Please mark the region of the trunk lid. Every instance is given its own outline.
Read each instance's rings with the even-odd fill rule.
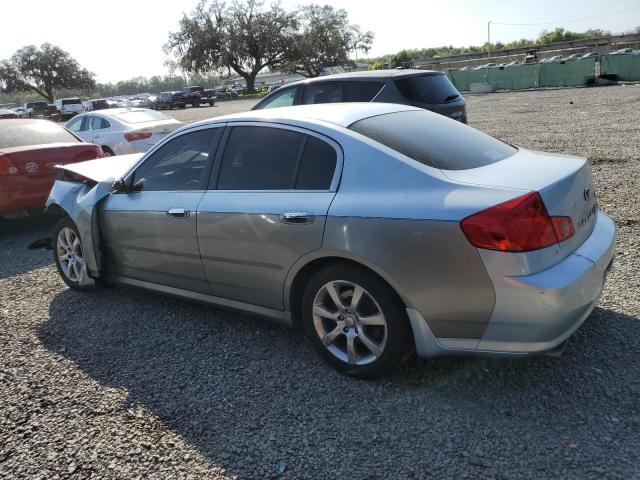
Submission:
[[[550,216],[571,216],[575,232],[573,236],[559,245],[564,257],[572,252],[584,242],[594,230],[597,214],[597,204],[591,168],[586,159],[562,154],[551,154],[520,149],[516,154],[504,160],[482,167],[464,170],[442,170],[443,174],[455,181],[472,184],[539,192]]]
[[[59,143],[39,145],[33,145],[0,149],[0,155],[9,160],[17,169],[17,174],[29,177],[36,177],[49,176],[55,174],[55,165],[74,163],[103,157],[104,155],[100,147],[94,144],[79,142],[74,143]]]
[[[74,173],[83,177],[99,182],[105,181],[111,179],[118,179],[125,175],[138,161],[144,155],[140,153],[135,154],[123,155],[109,157],[101,159],[86,161],[79,163],[75,163],[57,167],[57,168]]]

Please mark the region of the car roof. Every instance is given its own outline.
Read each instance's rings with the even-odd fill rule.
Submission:
[[[131,112],[147,111],[150,109],[142,108],[133,108],[123,107],[121,108],[117,108],[101,110],[98,110],[94,112],[85,112],[80,115],[96,115],[113,116],[124,113]]]
[[[346,127],[362,119],[385,114],[409,110],[424,111],[420,108],[398,104],[376,103],[361,103],[352,102],[348,103],[315,104],[257,110],[221,116],[199,122],[191,125],[201,125],[234,121],[286,123],[300,121],[320,121],[334,124],[342,127]]]
[[[342,73],[322,76],[302,80],[290,83],[286,86],[336,80],[381,80],[387,78],[402,78],[411,76],[432,75],[442,75],[443,72],[431,70],[407,69],[398,70],[392,69],[383,70],[363,71]]]

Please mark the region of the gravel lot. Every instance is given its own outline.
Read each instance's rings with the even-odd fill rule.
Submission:
[[[340,376],[322,363],[310,346],[296,334],[245,316],[125,288],[113,288],[94,293],[79,293],[67,289],[54,270],[50,251],[26,249],[29,242],[47,235],[52,223],[42,217],[1,226],[0,242],[0,478],[346,478],[359,479],[462,478],[510,479],[531,478],[640,478],[640,272],[637,260],[640,249],[638,193],[640,86],[490,94],[468,97],[470,124],[521,146],[588,156],[593,162],[601,207],[613,215],[619,226],[618,256],[599,307],[570,341],[561,359],[541,357],[516,360],[457,358],[411,361],[392,377],[370,383]],[[190,121],[250,105],[239,101],[174,114]]]

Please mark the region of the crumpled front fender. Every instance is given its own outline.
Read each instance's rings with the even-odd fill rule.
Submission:
[[[63,180],[56,180],[45,204],[47,208],[55,204],[66,212],[76,226],[82,242],[87,270],[89,277],[96,278],[100,276],[100,266],[101,258],[99,240],[99,228],[97,214],[97,206],[102,199],[109,195],[114,180],[110,179],[90,186],[78,182]]]

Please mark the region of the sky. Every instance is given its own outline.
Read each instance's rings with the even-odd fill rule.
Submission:
[[[294,10],[298,5],[310,3],[328,4],[347,10],[351,22],[375,33],[374,45],[367,56],[374,57],[408,48],[479,45],[487,41],[487,22],[491,20],[491,40],[505,42],[521,38],[534,38],[544,29],[551,30],[558,26],[574,31],[583,31],[589,28],[599,28],[616,33],[640,27],[640,0],[539,0],[533,1],[503,0],[396,0],[389,2],[358,0],[282,0],[281,5],[288,10]],[[0,0],[0,59],[8,58],[21,46],[49,42],[66,50],[84,67],[95,73],[98,82],[114,82],[140,76],[162,75],[167,73],[162,64],[166,57],[162,50],[170,31],[176,31],[183,12],[190,12],[199,0],[183,0],[168,2],[149,0],[28,0],[23,3],[17,0]],[[501,25],[497,23],[537,24],[533,25]]]

